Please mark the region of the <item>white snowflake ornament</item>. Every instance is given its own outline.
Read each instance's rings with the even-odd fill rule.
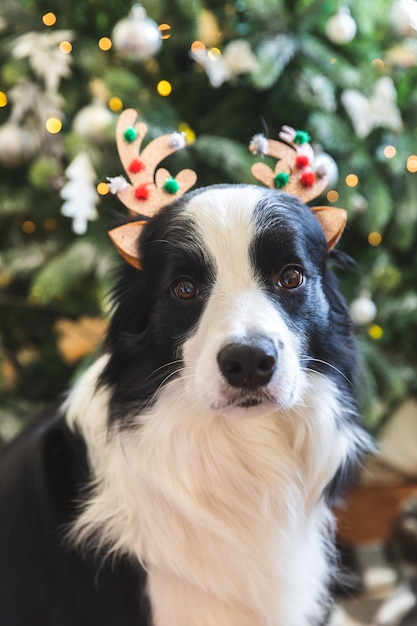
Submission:
[[[97,219],[98,215],[96,207],[99,201],[99,197],[95,186],[96,176],[89,157],[87,153],[83,152],[76,156],[65,171],[68,181],[61,189],[60,195],[65,201],[61,208],[62,214],[73,219],[72,229],[76,234],[81,235],[87,231],[88,222]]]

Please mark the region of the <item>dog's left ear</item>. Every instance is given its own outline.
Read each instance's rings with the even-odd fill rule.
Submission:
[[[347,220],[347,211],[339,208],[324,206],[318,206],[316,207],[311,207],[311,209],[321,226],[327,241],[329,251],[332,250],[340,238],[344,230]]]

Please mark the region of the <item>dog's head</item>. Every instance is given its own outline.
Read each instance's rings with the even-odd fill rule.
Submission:
[[[190,402],[202,410],[250,415],[266,407],[289,408],[302,401],[308,370],[315,370],[331,378],[350,394],[354,353],[348,312],[333,275],[326,267],[329,255],[327,242],[319,222],[307,206],[291,195],[253,185],[225,185],[199,189],[165,207],[146,224],[137,243],[141,258],[141,271],[125,266],[116,295],[116,308],[108,338],[110,358],[103,380],[113,389],[113,412],[122,415],[149,405],[158,397],[158,393],[173,381],[180,381]]]

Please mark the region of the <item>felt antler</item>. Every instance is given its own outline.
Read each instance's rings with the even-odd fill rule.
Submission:
[[[322,167],[314,169],[314,152],[309,142],[311,136],[305,131],[297,131],[289,126],[283,126],[279,135],[286,143],[268,139],[260,134],[254,136],[250,143],[249,148],[252,153],[271,156],[277,159],[274,170],[265,163],[259,162],[254,164],[251,169],[253,176],[268,187],[282,190],[296,196],[306,203],[319,195],[327,186],[329,177],[328,172]],[[320,206],[311,208],[321,225],[327,240],[329,251],[335,246],[343,231],[347,220],[347,214],[345,210],[333,207]]]
[[[158,210],[172,201],[173,196],[178,197],[182,195],[194,185],[197,177],[194,171],[188,169],[182,170],[174,179],[166,169],[162,168],[156,170],[158,163],[171,154],[182,148],[186,145],[183,135],[179,133],[166,134],[158,137],[153,140],[140,152],[141,145],[148,129],[147,125],[142,122],[134,123],[138,115],[134,109],[127,109],[120,115],[116,129],[116,139],[119,155],[125,170],[130,180],[131,184],[122,176],[108,179],[110,184],[110,191],[116,195],[132,214],[137,214],[151,218]],[[147,220],[134,221],[111,230],[109,234],[115,246],[120,253],[130,264],[140,270],[141,266],[137,248],[137,239]]]

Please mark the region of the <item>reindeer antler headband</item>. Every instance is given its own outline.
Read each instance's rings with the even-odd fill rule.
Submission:
[[[117,195],[133,215],[138,215],[149,218],[174,199],[184,194],[195,184],[197,177],[194,171],[188,169],[180,171],[174,179],[166,169],[156,167],[164,158],[187,145],[181,133],[175,133],[163,135],[153,140],[140,152],[142,141],[148,130],[146,124],[136,121],[137,115],[136,110],[128,109],[120,115],[116,129],[116,137],[118,150],[122,163],[131,183],[122,176],[108,179],[111,192]],[[314,169],[314,152],[309,143],[310,138],[305,131],[297,131],[285,125],[279,135],[286,143],[266,139],[263,135],[254,135],[249,147],[252,153],[271,156],[278,160],[274,171],[265,163],[259,162],[252,165],[252,172],[255,178],[268,187],[281,189],[298,197],[305,203],[316,197],[325,189],[328,182],[328,173],[321,168]],[[141,261],[138,255],[137,239],[147,220],[141,219],[112,229],[109,234],[116,248],[126,261],[136,268],[141,270]],[[343,231],[347,218],[346,211],[333,207],[320,206],[311,208],[321,225],[330,250],[335,246]]]

